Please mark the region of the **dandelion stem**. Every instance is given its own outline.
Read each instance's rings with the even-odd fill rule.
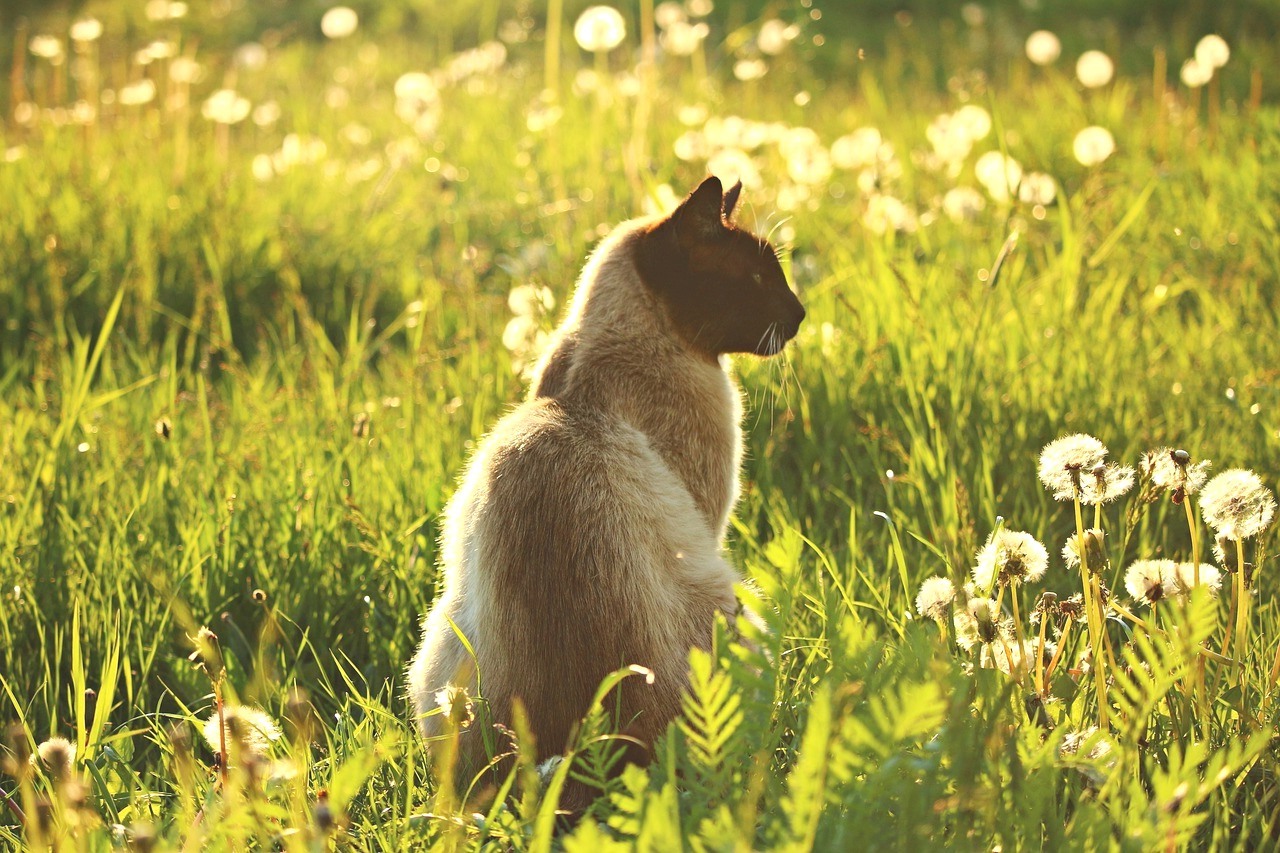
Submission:
[[[1085,533],[1078,484],[1073,499],[1078,540],[1078,547],[1081,558],[1080,563],[1081,577],[1089,635],[1099,719],[1099,728],[1105,731],[1109,730],[1108,709],[1106,695],[1105,664],[1101,642],[1102,625],[1097,622],[1101,613],[1095,612],[1093,590],[1088,565]]]
[[[1020,615],[1019,600],[1019,583],[1015,580],[1010,583],[1010,594],[1014,623],[1015,638],[1021,653],[1021,658],[1024,668],[1026,663],[1026,647]],[[1022,682],[1021,672],[1018,676],[1018,682]]]
[[[1236,587],[1238,591],[1238,603],[1236,615],[1235,634],[1236,657],[1239,662],[1238,681],[1243,696],[1249,622],[1249,595],[1246,583],[1246,568],[1242,538],[1237,538],[1235,542],[1237,558]]]
[[[1057,639],[1057,648],[1053,652],[1053,656],[1048,664],[1048,669],[1044,671],[1044,684],[1048,684],[1048,680],[1053,679],[1053,670],[1057,670],[1057,664],[1062,656],[1062,649],[1066,649],[1066,643],[1071,637],[1071,625],[1075,625],[1075,620],[1069,616],[1066,620],[1066,625],[1062,626],[1062,632]]]
[[[1043,653],[1045,647],[1047,618],[1047,614],[1042,611],[1041,616],[1038,635],[1038,644],[1036,650],[1036,660],[1035,685],[1038,693],[1043,697],[1047,695],[1046,676]]]

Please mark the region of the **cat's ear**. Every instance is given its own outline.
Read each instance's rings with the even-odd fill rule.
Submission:
[[[723,210],[722,216],[725,222],[731,221],[736,206],[742,189],[742,184],[739,179],[729,190],[724,193],[722,206]]]
[[[724,194],[721,180],[713,175],[705,179],[676,209],[671,217],[679,243],[686,248],[699,242],[713,239],[721,235],[725,230],[723,219]]]

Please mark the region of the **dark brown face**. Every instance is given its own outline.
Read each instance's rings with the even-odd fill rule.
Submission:
[[[642,280],[666,302],[682,336],[690,346],[713,357],[725,353],[751,353],[763,356],[775,355],[797,332],[806,312],[789,287],[772,246],[765,240],[729,223],[742,185],[738,184],[725,193],[719,178],[709,177],[666,219],[652,227],[644,236],[637,254]]]

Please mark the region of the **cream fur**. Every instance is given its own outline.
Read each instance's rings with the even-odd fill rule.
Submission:
[[[439,733],[438,716],[426,716],[439,689],[460,681],[475,693],[475,667],[496,721],[508,723],[512,699],[518,695],[528,709],[538,744],[538,760],[560,753],[602,676],[626,664],[644,665],[657,675],[652,688],[623,687],[622,715],[638,738],[651,741],[678,712],[690,648],[709,646],[715,610],[735,611],[738,574],[721,555],[721,544],[739,489],[741,399],[725,366],[684,346],[662,304],[640,280],[632,249],[650,222],[636,221],[619,226],[596,250],[581,275],[570,311],[537,370],[530,398],[500,421],[477,450],[444,514],[441,560],[444,590],[424,621],[421,645],[409,669],[409,693],[424,735]],[[462,750],[473,771],[481,757],[477,736],[466,734]],[[449,622],[464,634],[475,649],[474,667]]]

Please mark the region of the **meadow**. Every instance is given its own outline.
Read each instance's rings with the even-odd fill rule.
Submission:
[[[1273,497],[1280,483],[1280,119],[1275,11],[1267,4],[1036,4],[623,3],[617,18],[580,2],[322,5],[152,2],[0,7],[9,85],[0,97],[0,848],[10,849],[961,849],[1273,849],[1280,841],[1280,624]],[[809,319],[782,358],[734,361],[747,404],[744,488],[728,547],[769,632],[722,624],[713,653],[693,655],[687,708],[644,769],[628,768],[570,831],[557,826],[556,793],[568,772],[603,778],[615,746],[602,713],[584,723],[575,761],[542,776],[523,758],[505,788],[469,800],[428,763],[405,700],[403,672],[436,589],[437,518],[475,441],[525,393],[525,373],[558,318],[588,251],[616,222],[671,207],[708,172],[744,182],[741,222],[778,242]],[[466,726],[465,706],[440,711]]]

